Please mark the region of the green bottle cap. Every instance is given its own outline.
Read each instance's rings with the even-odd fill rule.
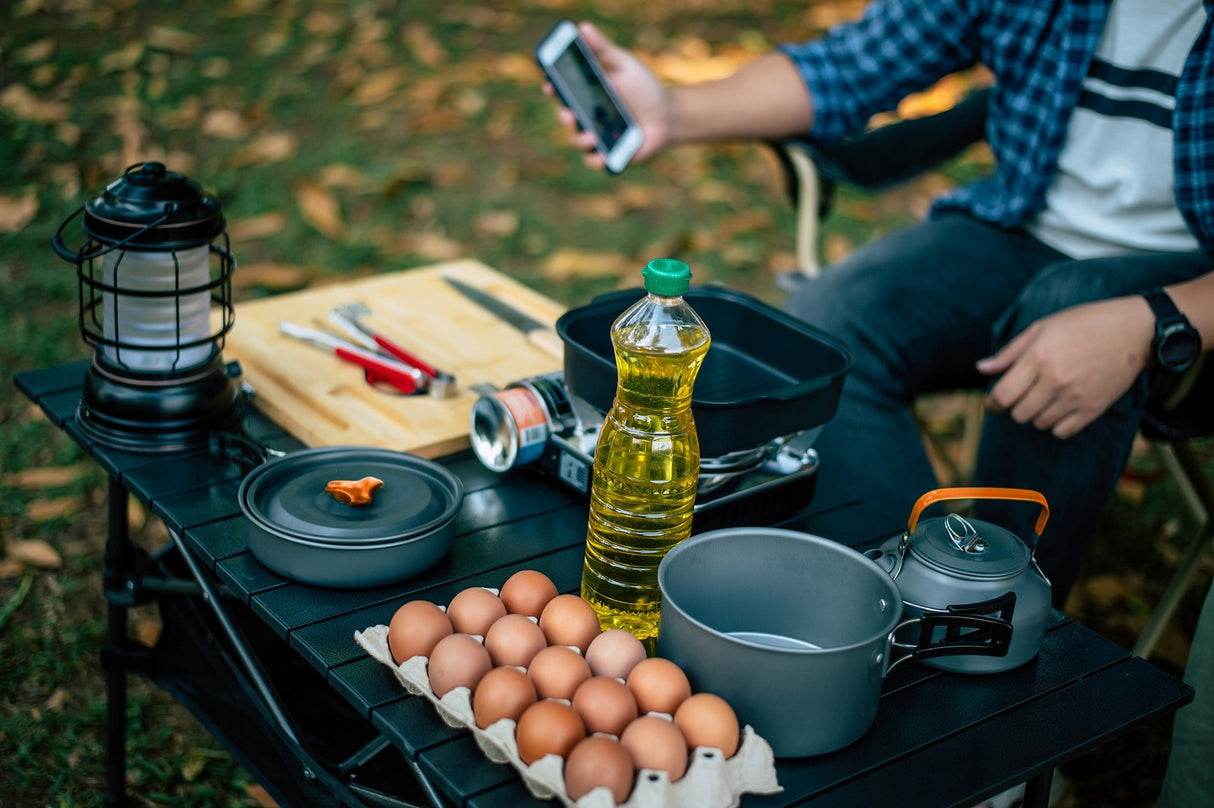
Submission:
[[[646,291],[659,296],[668,297],[682,296],[687,290],[692,276],[689,266],[683,262],[676,259],[660,258],[651,260],[642,271]]]

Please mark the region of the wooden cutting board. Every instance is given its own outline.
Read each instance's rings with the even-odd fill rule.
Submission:
[[[254,389],[254,404],[308,446],[350,445],[383,447],[431,458],[467,447],[470,413],[480,394],[470,388],[485,382],[500,389],[513,381],[562,369],[559,338],[552,333],[546,349],[455,290],[442,279],[447,275],[481,288],[548,327],[565,311],[559,304],[477,261],[460,260],[250,301],[235,306],[235,324],[224,345],[224,360],[239,360],[244,380]],[[283,319],[310,328],[329,326],[329,315],[334,306],[359,301],[372,310],[362,321],[441,370],[455,375],[458,394],[443,400],[423,395],[405,396],[366,384],[362,369],[318,348],[283,335],[278,328]]]

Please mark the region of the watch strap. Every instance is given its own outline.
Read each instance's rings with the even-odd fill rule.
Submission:
[[[1171,297],[1160,287],[1154,287],[1141,293],[1154,313],[1158,323],[1162,324],[1167,322],[1186,319],[1176,306]]]

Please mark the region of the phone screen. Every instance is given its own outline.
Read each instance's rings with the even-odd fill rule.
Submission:
[[[628,122],[608,94],[580,47],[576,43],[559,54],[553,68],[562,78],[565,85],[561,90],[569,95],[568,104],[580,106],[593,123],[596,133],[608,152],[614,147],[628,126]]]

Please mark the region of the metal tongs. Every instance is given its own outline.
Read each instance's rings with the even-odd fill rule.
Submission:
[[[353,339],[371,352],[388,355],[421,372],[424,377],[424,389],[434,398],[449,398],[456,394],[456,378],[451,374],[440,370],[379,332],[362,323],[359,318],[370,314],[371,310],[362,303],[354,302],[337,306],[330,313],[330,322],[342,329]]]
[[[414,394],[424,392],[426,385],[426,378],[422,372],[413,367],[368,350],[321,330],[305,327],[286,321],[281,321],[279,327],[283,334],[310,344],[323,350],[328,350],[341,360],[363,367],[367,382],[373,386],[387,385],[405,394]]]

